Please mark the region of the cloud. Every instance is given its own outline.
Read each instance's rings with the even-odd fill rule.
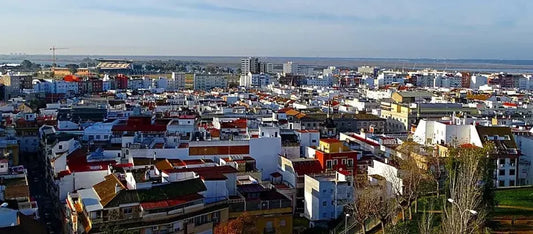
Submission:
[[[63,53],[198,55],[254,55],[277,56],[331,56],[354,57],[442,57],[465,58],[499,57],[504,58],[531,58],[527,52],[533,49],[526,41],[532,36],[533,18],[531,13],[533,2],[524,0],[506,1],[457,0],[439,1],[415,0],[272,0],[268,1],[250,0],[130,0],[52,1],[29,0],[5,2],[0,10],[0,20],[10,23],[4,25],[5,37],[0,37],[0,53],[18,52],[37,53],[47,53],[46,48],[54,44],[73,48]]]

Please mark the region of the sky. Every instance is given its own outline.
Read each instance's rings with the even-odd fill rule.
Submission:
[[[2,1],[0,16],[2,27],[0,38],[0,54],[18,53],[35,54],[50,54],[49,47],[54,46],[68,49],[58,50],[57,54],[74,55],[158,55],[181,56],[259,56],[314,57],[383,58],[426,58],[533,59],[533,0],[448,0],[444,1],[428,0],[223,0],[68,0],[18,0],[14,1]]]

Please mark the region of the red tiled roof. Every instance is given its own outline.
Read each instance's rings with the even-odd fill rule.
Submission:
[[[182,162],[186,165],[194,165],[205,164],[205,162],[200,159],[192,159],[188,160],[183,160]]]
[[[228,165],[224,165],[226,166],[216,166],[206,167],[188,168],[184,168],[174,169],[164,170],[165,173],[171,173],[188,172],[193,171],[199,174],[213,171],[221,173],[237,173],[238,171],[234,168]]]
[[[339,168],[337,171],[341,174],[346,175],[346,176],[351,174],[344,168]]]
[[[174,206],[182,204],[190,201],[197,200],[203,198],[203,196],[199,194],[192,194],[188,195],[180,197],[173,199],[171,199],[167,201],[169,206]]]
[[[134,166],[133,163],[124,163],[120,164],[115,164],[114,167],[118,167],[123,168],[132,167]]]
[[[231,122],[220,122],[221,128],[246,128],[247,126],[247,120],[245,119],[238,119]]]
[[[124,125],[115,125],[112,127],[112,131],[116,131],[120,132],[127,131],[133,131],[154,132],[161,132],[166,131],[167,127],[166,125],[160,124],[151,124],[151,117],[129,117],[126,124]]]
[[[504,102],[503,105],[503,106],[516,107],[519,105],[517,104],[508,102]]]
[[[186,165],[182,160],[178,159],[168,159],[169,162],[175,167],[186,166]]]
[[[478,147],[472,144],[466,143],[468,144],[464,144],[460,145],[460,148],[476,148]]]
[[[68,169],[72,172],[94,171],[101,170],[107,170],[109,165],[116,165],[116,161],[112,160],[92,162],[87,162],[86,152],[82,149],[77,149],[69,155],[67,157],[67,163]]]
[[[183,115],[179,116],[179,119],[194,119],[197,117],[194,115]]]
[[[350,135],[350,136],[360,141],[368,144],[372,146],[379,146],[379,144],[374,142],[374,141],[369,140],[365,138],[358,136],[354,134]]]
[[[314,174],[321,173],[322,171],[322,167],[319,161],[317,160],[307,160],[303,161],[297,161],[292,163],[293,165],[294,170],[298,175],[302,176],[306,174]]]
[[[61,178],[67,175],[70,175],[71,173],[71,171],[69,170],[62,170],[64,171],[60,171],[58,174],[58,177]]]
[[[168,206],[168,202],[166,201],[158,201],[154,202],[147,202],[141,203],[141,207],[146,210],[161,208],[169,207]]]
[[[292,110],[292,108],[283,108],[281,109],[280,109],[276,112],[279,113],[284,113],[288,111],[288,110]]]

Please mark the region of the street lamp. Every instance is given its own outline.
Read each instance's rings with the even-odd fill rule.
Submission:
[[[469,213],[474,216],[478,214],[478,212],[474,210],[469,209],[465,209],[463,210],[455,200],[451,198],[448,198],[447,201],[451,203],[456,205],[458,209],[460,217],[460,219],[462,222],[460,224],[460,228],[461,232],[466,230],[462,230],[468,225],[469,219],[470,218],[466,217],[467,213],[465,212],[469,212]]]
[[[459,206],[455,201],[454,199],[450,198],[448,198],[447,201],[453,204],[458,205],[456,206],[460,209],[458,210],[461,210]],[[467,211],[473,215],[477,215],[478,213],[477,211],[469,209],[464,210]]]
[[[345,216],[345,229],[344,234],[348,233],[347,232],[347,220],[350,216],[350,214],[346,213]]]

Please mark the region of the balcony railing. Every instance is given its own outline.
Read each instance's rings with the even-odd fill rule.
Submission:
[[[268,210],[293,207],[292,206],[292,204],[290,200],[282,199],[278,200],[271,200],[263,201],[259,200],[253,201],[245,201],[233,203],[230,204],[230,212],[256,211],[261,210]]]

